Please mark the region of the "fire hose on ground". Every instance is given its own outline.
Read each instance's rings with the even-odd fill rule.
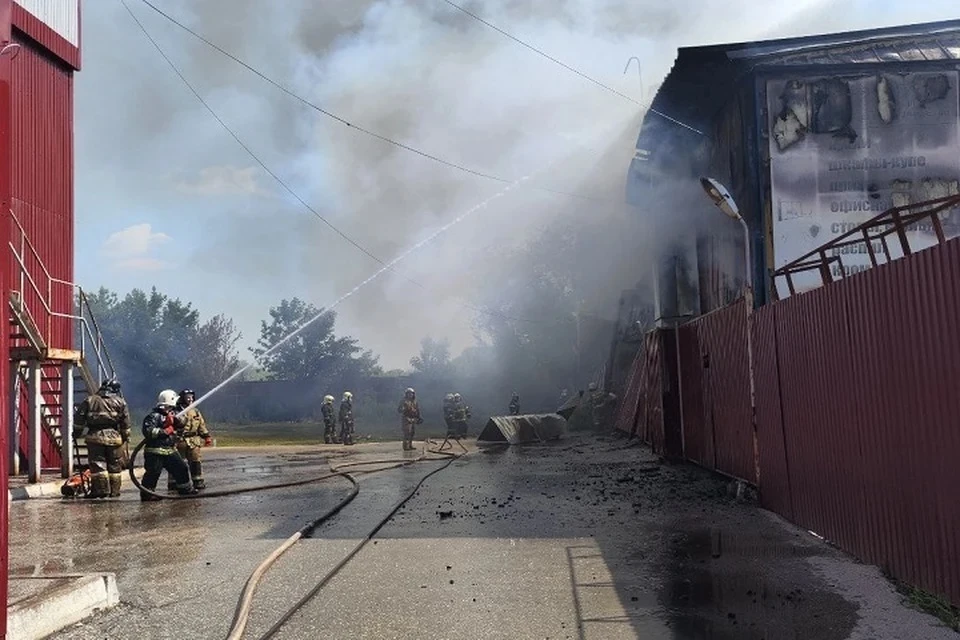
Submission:
[[[164,499],[194,499],[220,497],[252,492],[301,486],[342,476],[352,484],[351,491],[334,506],[299,529],[257,566],[247,581],[238,603],[227,640],[240,640],[246,627],[253,601],[254,592],[263,576],[276,561],[299,541],[342,510],[359,494],[359,484],[353,475],[370,474],[410,465],[421,462],[446,460],[444,464],[425,475],[404,498],[397,503],[385,517],[381,519],[361,541],[306,594],[285,613],[259,640],[270,639],[305,605],[320,592],[393,517],[417,492],[427,479],[445,469],[456,460],[464,456],[466,452],[458,454],[426,447],[437,443],[427,439],[421,454],[415,458],[397,458],[350,462],[331,467],[331,472],[322,475],[300,480],[228,490],[223,490],[187,495],[164,495],[144,487],[134,474],[136,458],[147,442],[141,442],[131,454],[129,473],[132,482],[140,491]],[[342,470],[348,467],[365,466],[370,465],[390,465],[377,469],[352,473]]]

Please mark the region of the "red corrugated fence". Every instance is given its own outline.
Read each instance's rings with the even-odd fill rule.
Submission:
[[[761,492],[764,505],[819,533],[860,558],[889,570],[894,576],[960,602],[960,506],[953,493],[960,484],[960,394],[957,390],[960,361],[960,238],[762,309],[754,326],[759,365],[772,375],[757,377],[758,430],[761,436]]]
[[[760,455],[759,486],[763,505],[866,561],[881,566],[897,578],[960,603],[960,503],[953,492],[960,484],[960,247],[960,238],[759,309],[748,317],[753,337],[757,435]],[[682,433],[682,450],[687,459],[736,477],[756,481],[749,387],[745,304],[742,300],[671,331],[658,330],[648,334],[643,362],[638,358],[617,428],[642,438],[660,452],[679,429]],[[679,371],[682,419],[670,412],[673,376]]]

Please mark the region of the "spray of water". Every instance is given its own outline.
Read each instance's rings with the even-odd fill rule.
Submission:
[[[260,358],[267,356],[295,337],[320,318],[327,311],[335,308],[408,257],[434,241],[450,229],[477,212],[484,209],[491,203],[503,197],[537,176],[548,171],[562,158],[556,158],[539,169],[509,184],[501,190],[462,213],[404,251],[337,299],[332,303],[261,354]],[[190,409],[195,407],[211,397],[254,365],[256,360],[242,367],[181,411],[178,415],[182,416]],[[595,137],[603,139],[609,134],[612,128]],[[570,152],[569,156],[587,144],[582,143]]]
[[[464,212],[409,248],[337,299],[334,302],[262,353],[261,358],[270,354],[295,337],[321,317],[326,311],[335,308],[403,260],[422,248],[474,213],[485,208],[492,202],[506,195],[521,185],[549,168],[552,164],[533,174],[522,177],[495,194]],[[238,377],[256,363],[251,362],[239,369],[226,379],[214,387],[180,412],[181,417],[189,409],[199,405]]]

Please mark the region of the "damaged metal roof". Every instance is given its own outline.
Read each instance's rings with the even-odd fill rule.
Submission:
[[[759,67],[802,65],[905,63],[960,60],[960,20],[766,41],[681,48],[673,67],[654,99],[652,107],[693,127],[708,131],[714,115],[731,96],[742,79]],[[651,110],[644,119],[637,148],[649,152],[663,144],[673,146],[694,140],[698,135],[674,125]],[[637,158],[633,164],[646,162],[647,158]]]

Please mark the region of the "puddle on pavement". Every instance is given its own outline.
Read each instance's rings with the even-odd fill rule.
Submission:
[[[696,529],[686,534],[676,536],[669,542],[666,580],[659,594],[659,602],[667,613],[669,625],[676,640],[846,640],[858,621],[858,606],[822,585],[806,563],[796,560],[817,554],[815,547],[780,541],[763,536],[762,532]]]
[[[269,474],[276,474],[281,472],[288,465],[262,465],[260,466],[245,466],[238,469],[241,473],[262,475]]]

